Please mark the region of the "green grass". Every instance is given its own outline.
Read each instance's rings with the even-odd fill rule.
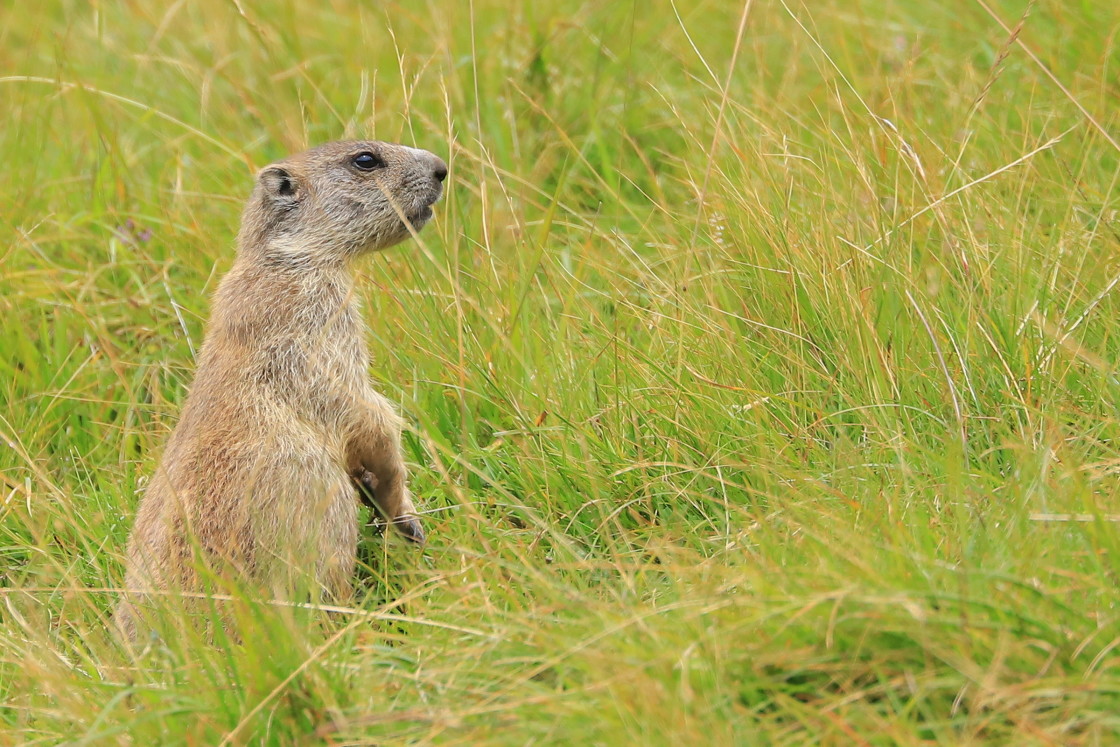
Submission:
[[[9,3],[0,14],[0,702],[0,743],[418,743],[1098,745],[1120,742],[1120,379],[1120,56],[1120,5],[1104,0],[1034,2],[1015,42],[978,0],[753,2],[738,42],[742,5],[705,1],[380,3],[202,0],[184,3]],[[448,196],[422,237],[362,264],[376,383],[408,416],[406,448],[430,540],[423,552],[369,535],[354,608],[332,614],[240,599],[241,641],[207,641],[186,624],[133,660],[116,648],[105,628],[138,495],[179,412],[217,278],[230,264],[240,208],[255,168],[295,149],[342,136],[369,136],[430,148],[451,162]],[[1024,0],[985,0],[1010,29],[1024,19]]]

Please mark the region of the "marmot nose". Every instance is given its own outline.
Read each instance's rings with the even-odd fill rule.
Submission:
[[[432,174],[435,179],[441,182],[445,180],[448,174],[448,169],[447,165],[443,160],[436,156],[432,155],[431,160]]]

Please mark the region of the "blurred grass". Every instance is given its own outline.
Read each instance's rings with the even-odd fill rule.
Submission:
[[[1120,739],[1117,583],[1120,213],[1118,7],[1106,1],[991,3],[1016,40],[977,2],[753,2],[737,48],[742,6],[719,2],[389,3],[197,2],[8,3],[0,12],[0,415],[0,742],[369,743],[1108,744]],[[349,135],[423,146],[450,158],[450,192],[423,238],[363,264],[376,381],[414,424],[405,444],[431,539],[423,553],[367,537],[358,608],[332,615],[240,600],[242,642],[205,643],[187,626],[131,661],[114,648],[104,629],[137,496],[183,401],[215,281],[227,267],[252,168],[313,143]]]

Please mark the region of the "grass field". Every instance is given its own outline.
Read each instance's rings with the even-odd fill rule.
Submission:
[[[1120,5],[1106,0],[902,0],[551,2],[368,3],[224,0],[12,3],[0,15],[0,743],[269,744],[928,744],[1103,745],[1120,743],[1120,289]],[[336,613],[237,599],[243,640],[207,643],[188,625],[129,659],[106,632],[133,512],[188,388],[214,285],[231,261],[238,216],[255,168],[296,149],[350,135],[427,147],[450,161],[449,193],[422,237],[361,264],[375,382],[407,415],[406,449],[430,541],[424,551],[368,534],[355,605]]]

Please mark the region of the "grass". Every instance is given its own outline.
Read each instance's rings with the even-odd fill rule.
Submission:
[[[0,18],[0,574],[0,743],[161,743],[1013,744],[1097,745],[1120,741],[1120,414],[1120,194],[1118,5],[1104,0],[1026,3],[1021,0],[620,3],[587,1],[354,4],[201,0],[189,3],[10,3]],[[188,625],[131,660],[105,630],[133,511],[186,392],[215,281],[230,264],[240,207],[255,167],[315,142],[357,135],[409,143],[448,157],[451,189],[422,239],[374,257],[361,267],[377,384],[409,418],[406,448],[430,539],[423,552],[369,535],[354,607],[333,614],[236,597],[242,640],[207,643]]]

